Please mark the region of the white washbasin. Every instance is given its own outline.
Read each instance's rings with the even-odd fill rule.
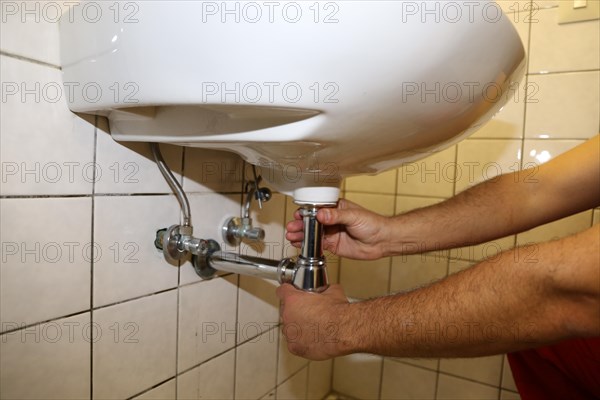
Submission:
[[[263,175],[280,191],[294,196],[298,202],[336,202],[337,188],[343,176],[379,172],[443,149],[467,136],[488,120],[515,91],[524,69],[525,51],[513,26],[493,2],[418,2],[410,1],[260,2],[142,1],[121,3],[117,11],[114,2],[93,2],[85,14],[79,11],[61,19],[61,52],[64,83],[74,88],[69,98],[71,111],[107,115],[114,140],[158,142],[228,150],[238,153],[248,161],[272,171]]]

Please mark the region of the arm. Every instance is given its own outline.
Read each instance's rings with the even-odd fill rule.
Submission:
[[[282,299],[284,331],[293,325],[294,339],[288,340],[288,347],[292,353],[311,359],[319,360],[356,352],[365,352],[393,356],[426,357],[477,356],[495,354],[538,346],[569,338],[600,334],[600,224],[582,233],[556,241],[539,245],[534,258],[526,257],[517,248],[504,253],[498,258],[484,262],[429,286],[406,293],[350,304],[339,286],[334,286],[321,295],[301,292],[288,285],[278,287],[278,296]]]
[[[324,239],[324,248],[341,256],[360,259],[374,259],[386,256],[450,248],[479,243],[512,234],[597,206],[600,202],[600,135],[536,168],[500,176],[475,186],[444,202],[390,218],[375,214],[342,199],[337,209],[320,209],[318,216],[319,221],[327,226]],[[293,221],[287,224],[287,239],[297,246],[302,238],[302,221]]]

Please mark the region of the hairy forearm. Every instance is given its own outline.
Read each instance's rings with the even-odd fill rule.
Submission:
[[[528,198],[530,192],[535,190],[530,183],[518,182],[518,175],[508,174],[475,186],[444,202],[396,216],[391,218],[389,247],[385,250],[386,255],[411,254],[458,247],[480,243],[529,229],[537,222],[531,218],[532,213],[524,212],[528,205],[522,201]]]
[[[504,253],[496,259],[487,261],[425,288],[406,293],[350,304],[341,324],[345,347],[341,353],[364,352],[394,356],[425,357],[478,356],[500,353],[533,347],[574,336],[600,335],[600,318],[597,311],[600,307],[600,295],[599,228],[595,227],[577,236],[541,245],[535,260],[523,259],[516,249]]]

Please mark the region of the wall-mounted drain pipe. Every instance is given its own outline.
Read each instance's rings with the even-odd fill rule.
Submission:
[[[286,258],[278,261],[257,257],[245,256],[234,253],[221,251],[219,244],[215,241],[196,238],[192,237],[191,215],[189,203],[184,191],[171,172],[164,160],[156,143],[150,144],[156,162],[161,172],[178,198],[182,208],[184,225],[176,225],[157,231],[156,235],[155,246],[162,251],[166,259],[173,262],[181,260],[191,255],[194,268],[197,274],[204,279],[209,279],[215,276],[219,271],[260,277],[277,281],[281,283],[289,283],[302,290],[320,292],[328,288],[328,280],[326,268],[326,260],[323,254],[321,241],[322,233],[322,228],[316,217],[319,205],[303,205],[300,211],[303,218],[304,230],[304,239],[302,243],[301,253],[296,260]],[[255,176],[255,182],[259,181]]]

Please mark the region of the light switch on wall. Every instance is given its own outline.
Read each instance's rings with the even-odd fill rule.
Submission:
[[[559,6],[558,23],[560,24],[584,21],[599,19],[600,17],[600,1],[594,0],[569,0],[565,1],[560,1]]]

